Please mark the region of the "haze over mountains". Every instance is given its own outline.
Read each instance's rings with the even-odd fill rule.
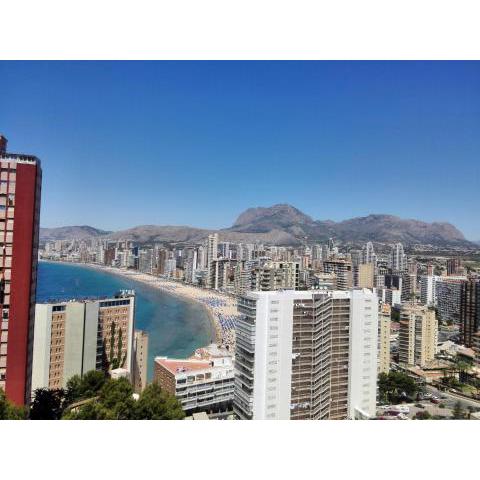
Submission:
[[[385,214],[374,214],[363,217],[358,217],[338,222],[327,220],[314,220],[293,206],[286,204],[280,204],[270,207],[251,208],[240,214],[232,226],[218,231],[220,241],[243,242],[252,243],[256,242],[280,245],[297,245],[301,243],[325,242],[332,237],[343,243],[363,243],[369,241],[384,243],[403,242],[406,246],[415,244],[432,245],[438,247],[451,247],[474,248],[475,244],[466,240],[463,234],[450,223],[440,222],[429,223],[417,220],[405,219]],[[196,228],[185,226],[170,226],[142,225],[121,231],[109,232],[88,226],[78,226],[40,229],[40,242],[97,237],[107,237],[114,240],[125,239],[135,241],[142,244],[158,242],[199,242],[215,230]]]

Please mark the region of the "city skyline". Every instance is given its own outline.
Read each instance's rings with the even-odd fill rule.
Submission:
[[[477,87],[480,74],[479,62],[47,62],[1,62],[0,88],[6,93],[0,113],[0,130],[9,140],[10,152],[35,153],[44,160],[45,174],[41,226],[89,225],[108,230],[119,230],[142,224],[179,225],[216,229],[230,226],[239,213],[250,207],[289,203],[316,219],[338,221],[374,213],[386,213],[405,218],[452,223],[471,240],[480,240],[480,224],[475,211],[478,195],[478,169],[476,162],[480,148],[480,127],[477,114],[480,98]]]

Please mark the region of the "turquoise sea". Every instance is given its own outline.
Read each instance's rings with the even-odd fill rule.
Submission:
[[[193,302],[186,301],[135,281],[94,269],[83,265],[48,262],[40,262],[38,271],[37,302],[43,302],[56,299],[66,299],[87,297],[112,296],[120,289],[134,289],[136,293],[136,328],[147,331],[149,335],[149,357],[148,378],[152,378],[154,357],[162,355],[180,358],[190,356],[196,348],[212,343],[214,337],[208,314],[202,306]]]

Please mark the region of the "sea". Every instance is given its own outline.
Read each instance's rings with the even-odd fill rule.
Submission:
[[[200,304],[173,296],[137,281],[102,271],[83,265],[40,261],[38,268],[37,293],[37,302],[112,296],[121,289],[134,289],[136,294],[135,328],[149,333],[148,364],[148,377],[151,381],[153,374],[153,365],[155,356],[167,356],[177,358],[184,358],[189,356],[198,348],[214,342],[214,332],[208,315],[204,307]]]

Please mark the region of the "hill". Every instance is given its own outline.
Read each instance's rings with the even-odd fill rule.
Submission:
[[[429,223],[412,219],[403,219],[389,214],[373,214],[363,217],[358,217],[338,222],[327,220],[315,220],[291,205],[279,204],[271,207],[263,207],[251,208],[240,214],[232,226],[218,231],[221,241],[286,245],[297,245],[303,243],[326,242],[331,236],[340,242],[358,244],[370,241],[381,243],[403,242],[406,246],[417,245],[430,245],[436,247],[448,247],[475,248],[475,244],[466,240],[463,234],[450,223],[442,222]],[[86,226],[78,227],[63,227],[55,229],[41,229],[41,241],[60,239],[95,237],[107,237],[113,240],[128,239],[142,244],[160,242],[196,243],[203,241],[212,230],[182,226],[167,226],[143,225],[116,232],[107,232]]]

